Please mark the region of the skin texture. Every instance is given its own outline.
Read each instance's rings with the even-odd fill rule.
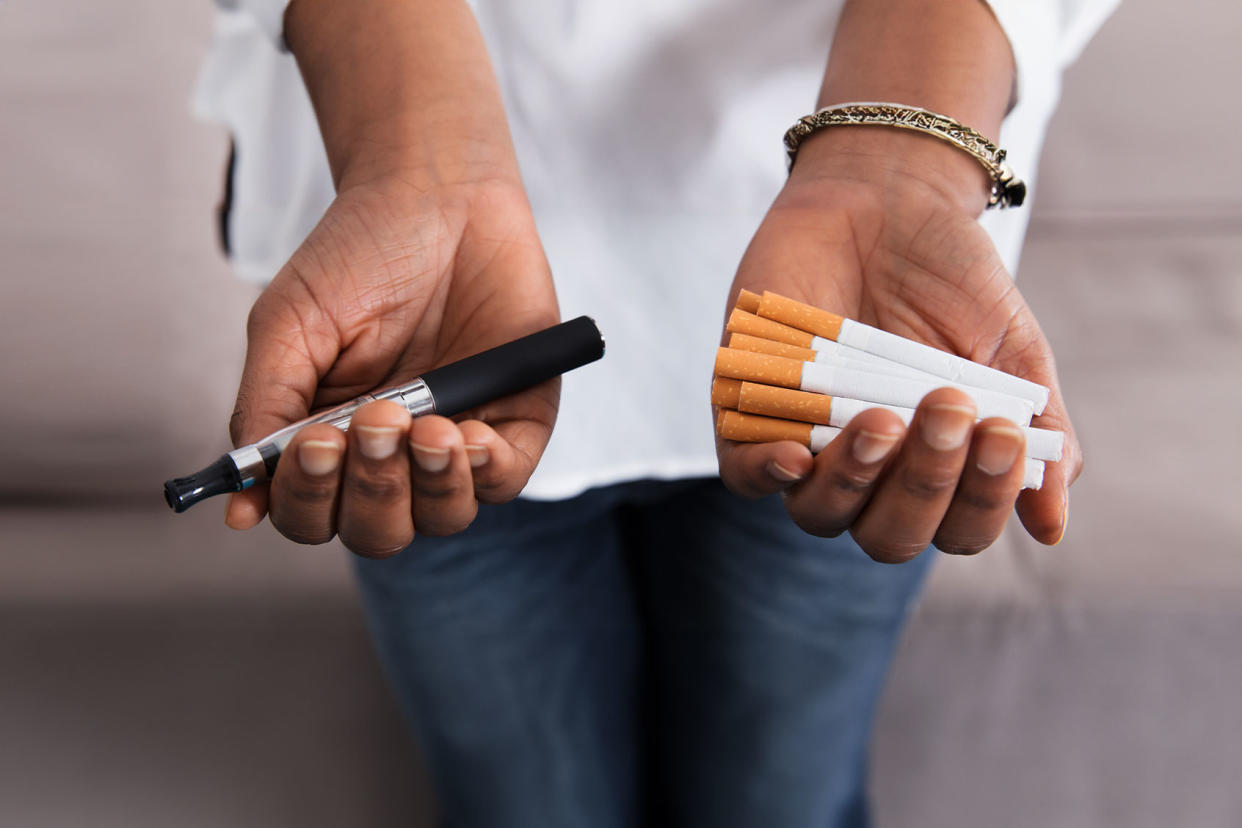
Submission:
[[[325,216],[257,300],[249,319],[247,356],[230,431],[236,444],[246,444],[317,409],[397,382],[555,323],[559,318],[551,278],[517,172],[494,79],[473,19],[462,3],[433,0],[411,5],[362,0],[350,4],[297,0],[286,15],[286,30],[316,107],[339,194]],[[441,535],[461,530],[472,520],[479,502],[501,502],[515,497],[531,474],[554,425],[559,396],[558,380],[469,411],[454,422],[441,417],[412,418],[393,403],[376,403],[359,411],[347,436],[322,427],[305,429],[282,457],[272,484],[233,496],[225,517],[230,527],[248,529],[270,512],[275,528],[294,540],[319,544],[338,534],[349,549],[366,557],[395,554],[418,532]],[[368,456],[362,434],[395,439],[396,449],[382,456]],[[305,440],[319,444],[311,474],[296,459]],[[342,452],[337,467],[325,472],[333,444]],[[358,14],[358,26],[342,26]],[[458,105],[463,95],[474,107]]]
[[[317,409],[390,384],[557,322],[558,314],[550,276],[521,184],[492,70],[475,22],[461,1],[294,0],[286,15],[286,34],[315,106],[338,193],[327,214],[257,301],[249,319],[247,356],[231,430],[235,444],[247,444]],[[812,136],[740,265],[733,287],[776,291],[1053,386],[1052,403],[1037,425],[1069,431],[1065,461],[1050,466],[1042,492],[1019,494],[1021,442],[1002,421],[970,425],[974,412],[964,395],[945,388],[926,398],[908,432],[891,412],[866,411],[817,459],[797,444],[718,444],[722,478],[735,491],[751,497],[783,491],[792,520],[816,535],[850,531],[877,560],[905,561],[933,542],[950,552],[975,553],[994,541],[1015,501],[1028,531],[1046,543],[1062,535],[1068,486],[1081,464],[1047,344],[976,219],[986,200],[988,179],[973,159],[930,138],[891,130],[842,129]],[[322,543],[338,535],[351,551],[376,558],[396,553],[418,533],[449,534],[468,526],[481,502],[502,502],[516,496],[537,464],[555,421],[560,384],[551,382],[456,418],[411,418],[393,403],[375,403],[360,410],[348,435],[322,425],[305,428],[283,454],[272,483],[232,497],[225,520],[236,529],[252,528],[268,513],[277,529],[296,542]],[[919,103],[995,135],[1013,87],[1012,57],[997,23],[979,0],[871,0],[849,4],[841,21],[820,103],[870,99]]]

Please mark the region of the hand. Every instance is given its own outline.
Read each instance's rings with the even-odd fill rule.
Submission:
[[[411,186],[394,174],[344,188],[317,227],[258,299],[249,318],[247,355],[230,432],[236,445],[249,443],[316,410],[412,378],[428,370],[556,323],[558,314],[551,278],[524,195],[516,182],[476,180],[437,187]],[[554,426],[560,385],[554,381],[481,407],[453,421],[433,415],[414,419],[394,402],[371,403],[356,414],[348,435],[324,424],[305,427],[283,453],[271,483],[233,496],[225,520],[239,530],[256,525],[267,511],[279,532],[300,543],[323,543],[338,533],[348,549],[365,556],[392,555],[409,544],[415,533],[450,534],[470,524],[480,502],[502,502],[518,495],[535,466]]]
[[[829,537],[847,530],[876,561],[897,562],[910,559],[932,543],[948,553],[973,554],[989,546],[1000,533],[1014,504],[1027,531],[1043,544],[1059,542],[1068,514],[1068,488],[1081,471],[1082,457],[1057,382],[1052,351],[988,237],[975,220],[986,198],[986,177],[967,155],[924,136],[865,128],[828,130],[805,143],[793,173],[746,252],[734,283],[730,305],[740,289],[771,290],[1049,386],[1053,390],[1045,412],[1032,424],[1067,432],[1063,460],[1048,464],[1042,490],[1020,492],[1023,448],[1021,434],[1003,419],[973,424],[974,408],[966,394],[943,388],[925,397],[908,431],[891,411],[871,410],[856,418],[818,457],[795,443],[741,444],[717,440],[721,475],[733,491],[749,497],[783,492],[788,513],[805,531]]]

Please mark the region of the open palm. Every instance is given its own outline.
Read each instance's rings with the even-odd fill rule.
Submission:
[[[916,180],[888,187],[847,175],[792,180],[767,216],[741,263],[733,289],[772,290],[1051,387],[1051,401],[1034,425],[1068,432],[1064,460],[1049,465],[1043,489],[1018,496],[1018,512],[1031,535],[1044,542],[1056,542],[1063,531],[1067,489],[1081,467],[1081,458],[1057,383],[1052,352],[1035,319],[1005,269],[991,241],[974,218]],[[870,411],[814,461],[798,446],[720,443],[721,474],[737,491],[758,496],[794,484],[785,498],[793,518],[810,531],[827,534],[848,530],[877,558],[904,560],[932,541],[948,551],[975,552],[991,543],[1018,494],[1015,473],[979,475],[969,462],[990,438],[978,429],[961,449],[920,452],[895,419]],[[846,448],[862,432],[898,440],[882,459],[860,464]],[[935,391],[941,408],[967,404],[948,391]],[[922,408],[910,432],[927,419]]]

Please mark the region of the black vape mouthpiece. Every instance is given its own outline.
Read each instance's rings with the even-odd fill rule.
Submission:
[[[241,479],[235,464],[226,454],[210,465],[191,475],[166,481],[164,485],[164,496],[169,506],[177,513],[185,512],[189,507],[202,500],[220,494],[241,491],[242,487]]]

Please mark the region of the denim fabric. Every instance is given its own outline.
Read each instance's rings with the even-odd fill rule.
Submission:
[[[876,702],[909,604],[923,581],[931,554],[899,566],[874,564],[849,538],[823,539],[806,536],[791,523],[777,498],[750,502],[733,497],[716,480],[620,483],[561,502],[518,501],[501,507],[484,507],[468,532],[449,538],[420,538],[395,559],[357,562],[369,620],[381,658],[418,736],[435,782],[443,824],[452,828],[605,828],[645,825],[715,828],[852,828],[868,824],[865,791],[866,750]]]

